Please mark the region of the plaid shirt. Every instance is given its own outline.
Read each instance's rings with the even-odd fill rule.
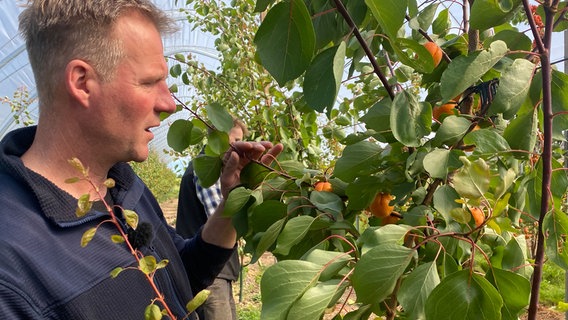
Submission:
[[[222,198],[220,180],[217,180],[210,188],[205,188],[201,187],[198,181],[197,175],[194,175],[193,177],[197,192],[197,196],[204,207],[208,218],[214,213],[214,212],[220,203]]]

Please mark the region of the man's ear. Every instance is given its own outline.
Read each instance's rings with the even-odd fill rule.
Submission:
[[[97,74],[91,65],[82,60],[75,59],[70,61],[67,65],[65,71],[65,82],[67,91],[71,98],[78,102],[82,107],[88,107],[90,95],[93,94],[93,89],[98,83]]]

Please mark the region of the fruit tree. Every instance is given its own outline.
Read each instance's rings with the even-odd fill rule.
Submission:
[[[222,56],[220,72],[204,70],[185,56],[169,57],[178,61],[170,73],[199,88],[203,99],[188,101],[178,100],[180,108],[191,110],[195,118],[173,122],[169,135],[170,143],[178,152],[207,140],[205,153],[194,158],[194,166],[203,184],[215,182],[222,167],[220,157],[229,147],[226,133],[231,128],[230,113],[237,114],[251,126],[254,138],[284,142],[286,153],[270,168],[253,161],[242,173],[243,185],[231,191],[224,214],[231,217],[254,262],[267,251],[277,256],[278,262],[266,270],[262,278],[262,319],[319,319],[334,305],[343,306],[346,298],[356,300],[356,308],[348,313],[334,310],[333,319],[367,319],[373,314],[392,319],[515,319],[528,308],[529,319],[535,319],[542,268],[545,258],[568,270],[566,196],[568,181],[560,144],[568,124],[568,76],[557,69],[550,58],[552,34],[567,29],[566,2],[517,0],[425,0],[277,0],[235,1],[229,5],[197,0],[187,3],[196,10],[187,16],[205,30],[219,34],[216,44]],[[536,251],[533,257],[529,252],[520,219],[537,225]]]

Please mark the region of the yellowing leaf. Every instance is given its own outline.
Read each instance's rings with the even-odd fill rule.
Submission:
[[[98,228],[94,227],[87,230],[87,231],[83,233],[81,240],[81,247],[85,247],[92,239],[96,233],[97,229]]]

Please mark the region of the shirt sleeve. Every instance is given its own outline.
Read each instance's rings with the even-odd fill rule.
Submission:
[[[211,187],[207,188],[203,188],[199,183],[198,179],[195,174],[193,177],[196,188],[196,193],[198,198],[203,205],[206,212],[208,218],[213,214],[220,203],[222,198],[221,188],[220,184],[220,180],[217,180]]]

